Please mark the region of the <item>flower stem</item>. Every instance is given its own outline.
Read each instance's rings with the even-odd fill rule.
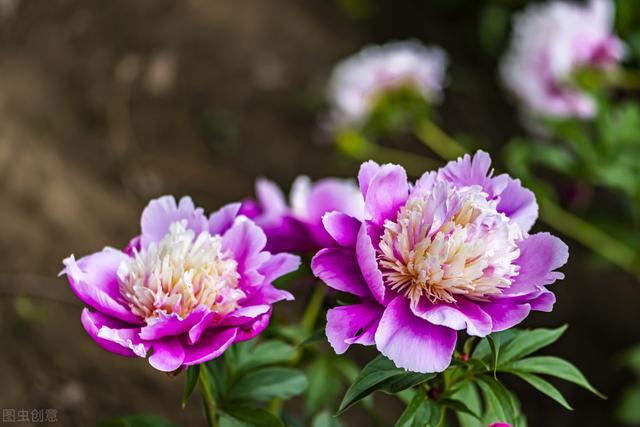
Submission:
[[[318,316],[321,310],[324,300],[326,293],[326,287],[321,284],[320,285],[316,285],[311,296],[306,309],[303,315],[301,323],[304,328],[307,332],[312,332]]]
[[[612,71],[607,75],[607,83],[612,86],[623,89],[632,90],[640,90],[640,75],[637,70],[631,70],[620,67]]]
[[[432,159],[425,157],[417,156],[412,153],[390,147],[378,145],[370,141],[359,131],[346,129],[340,132],[336,137],[336,142],[339,150],[350,157],[360,161],[368,160],[373,158],[382,163],[391,163],[402,164],[409,171],[422,171],[435,168],[439,166],[438,162]]]
[[[627,272],[639,278],[640,278],[640,263],[638,263],[638,256],[634,250],[625,244],[619,241],[590,223],[565,210],[550,200],[541,195],[537,195],[538,202],[540,206],[540,219],[561,232],[579,242],[601,256]]]
[[[219,425],[217,415],[217,406],[211,389],[207,371],[206,367],[202,364],[200,371],[199,378],[204,406],[206,416],[209,427],[218,427]]]
[[[467,150],[460,144],[450,137],[430,120],[425,117],[417,122],[414,132],[417,138],[426,146],[442,158],[446,160],[452,160],[466,153]]]

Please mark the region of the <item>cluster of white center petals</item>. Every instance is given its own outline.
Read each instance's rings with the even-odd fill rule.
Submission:
[[[445,183],[435,186],[431,192],[412,198],[399,210],[396,221],[386,220],[379,248],[379,262],[386,285],[409,298],[414,308],[423,296],[433,303],[439,302],[454,303],[458,294],[477,301],[485,301],[491,296],[498,295],[512,283],[512,278],[518,274],[518,266],[513,263],[520,256],[517,242],[522,236],[521,230],[503,214],[496,211],[496,201],[490,201],[478,185],[459,189]]]
[[[197,237],[194,231],[186,228],[186,221],[172,223],[167,234],[160,242],[151,244],[120,264],[117,274],[121,294],[130,306],[132,312],[144,319],[149,319],[164,315],[176,313],[183,319],[195,308],[202,307],[223,316],[231,312],[237,308],[239,300],[246,296],[238,287],[239,275],[237,271],[237,262],[222,247],[222,237],[203,231]]]

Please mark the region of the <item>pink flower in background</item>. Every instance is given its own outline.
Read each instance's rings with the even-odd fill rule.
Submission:
[[[553,271],[566,263],[569,249],[561,240],[547,233],[527,234],[537,218],[538,209],[533,193],[521,186],[520,181],[506,175],[492,176],[489,154],[480,151],[471,158],[468,154],[437,171],[425,173],[415,184],[408,183],[405,169],[393,164],[379,165],[370,161],[362,164],[358,178],[365,205],[363,221],[342,212],[331,212],[322,217],[325,227],[335,244],[318,252],[312,260],[313,273],[334,289],[356,295],[361,300],[358,304],[341,306],[328,311],[326,334],[336,353],[344,353],[351,344],[374,345],[399,367],[418,372],[440,372],[449,365],[459,329],[480,337],[513,327],[527,317],[531,310],[551,311],[556,297],[544,287],[563,277],[562,273]]]
[[[505,85],[523,105],[525,112],[531,115],[589,118],[595,116],[596,108],[594,99],[587,93],[569,83],[572,74],[583,67],[602,68],[613,66],[621,60],[625,49],[622,41],[613,34],[613,3],[609,0],[590,0],[586,3],[555,1],[542,4],[532,5],[515,18],[512,43],[501,64],[501,74]]]
[[[513,427],[510,424],[501,422],[497,422],[490,425],[487,427]]]
[[[383,45],[366,47],[359,52],[337,64],[330,79],[328,90],[328,98],[332,108],[332,120],[335,126],[356,125],[365,120],[380,97],[390,90],[409,87],[432,104],[440,100],[447,61],[446,53],[438,47],[427,47],[417,41],[403,41],[401,42],[391,42]]]
[[[125,356],[148,357],[150,365],[162,371],[174,371],[182,366],[202,363],[221,355],[232,343],[252,339],[268,325],[273,303],[294,298],[287,292],[273,288],[271,281],[296,269],[300,258],[284,253],[273,255],[265,251],[266,238],[262,230],[246,217],[237,215],[241,204],[229,204],[206,218],[201,208],[196,208],[190,198],[184,196],[177,205],[174,197],[164,196],[149,203],[141,216],[141,232],[123,252],[109,247],[76,261],[73,255],[64,260],[64,270],[73,291],[88,307],[82,311],[81,321],[88,333],[103,349]]]
[[[351,180],[332,178],[324,178],[313,184],[307,176],[299,176],[292,185],[290,196],[290,204],[288,205],[284,194],[276,184],[265,179],[259,179],[256,184],[256,200],[248,200],[242,203],[241,213],[253,219],[265,232],[268,238],[267,247],[271,252],[305,252],[314,251],[331,244],[333,240],[325,230],[322,221],[323,214],[330,211],[339,211],[356,218],[362,218],[364,206],[363,198],[356,184]]]

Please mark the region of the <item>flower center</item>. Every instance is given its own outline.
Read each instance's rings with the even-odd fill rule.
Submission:
[[[237,308],[238,301],[246,295],[238,287],[239,275],[237,271],[237,263],[228,252],[223,251],[221,236],[202,232],[196,237],[194,231],[186,228],[186,221],[172,223],[168,233],[159,243],[153,243],[130,258],[120,264],[117,275],[121,294],[129,305],[133,313],[145,319],[157,317],[163,314],[177,313],[183,320],[195,307],[204,307],[223,316]]]
[[[409,298],[414,308],[423,296],[433,303],[441,301],[455,303],[457,294],[474,300],[485,301],[491,296],[501,294],[502,289],[511,285],[513,277],[518,274],[518,266],[512,263],[520,255],[516,242],[522,236],[519,227],[504,215],[496,211],[496,202],[487,201],[487,195],[477,186],[455,189],[444,183],[436,185],[430,193],[409,200],[399,211],[395,222],[387,220],[384,225],[384,232],[380,242],[378,259],[386,285]]]

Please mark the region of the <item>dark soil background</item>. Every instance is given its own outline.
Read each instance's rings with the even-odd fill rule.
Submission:
[[[122,246],[137,233],[139,214],[149,198],[162,194],[189,195],[209,212],[224,203],[251,195],[256,176],[268,176],[287,188],[294,177],[303,172],[315,178],[329,175],[354,176],[359,165],[339,157],[318,128],[317,113],[322,104],[322,88],[334,62],[367,43],[414,37],[442,46],[451,54],[451,84],[441,110],[443,126],[454,135],[474,135],[477,144],[494,153],[517,129],[512,109],[495,82],[495,59],[478,48],[479,1],[403,1],[375,3],[367,18],[355,19],[329,0],[110,0],[0,0],[0,408],[57,408],[60,426],[82,426],[129,413],[156,413],[189,427],[203,424],[197,400],[180,410],[183,377],[171,378],[152,369],[144,360],[119,358],[100,349],[88,338],[79,321],[81,307],[62,278],[56,278],[63,258],[74,252],[78,257],[108,245]],[[572,413],[521,386],[524,409],[532,426],[609,426],[620,389],[632,379],[615,365],[615,355],[639,340],[638,281],[598,261],[570,241],[572,256],[566,269],[567,279],[554,286],[559,299],[553,314],[533,314],[525,324],[532,326],[572,325],[564,338],[549,351],[574,361],[609,398],[605,402],[575,387],[559,386],[576,409]],[[352,425],[369,425],[370,420],[355,412]],[[379,397],[390,416],[400,407]],[[372,354],[359,352],[364,361]],[[304,304],[304,291],[297,304]]]

